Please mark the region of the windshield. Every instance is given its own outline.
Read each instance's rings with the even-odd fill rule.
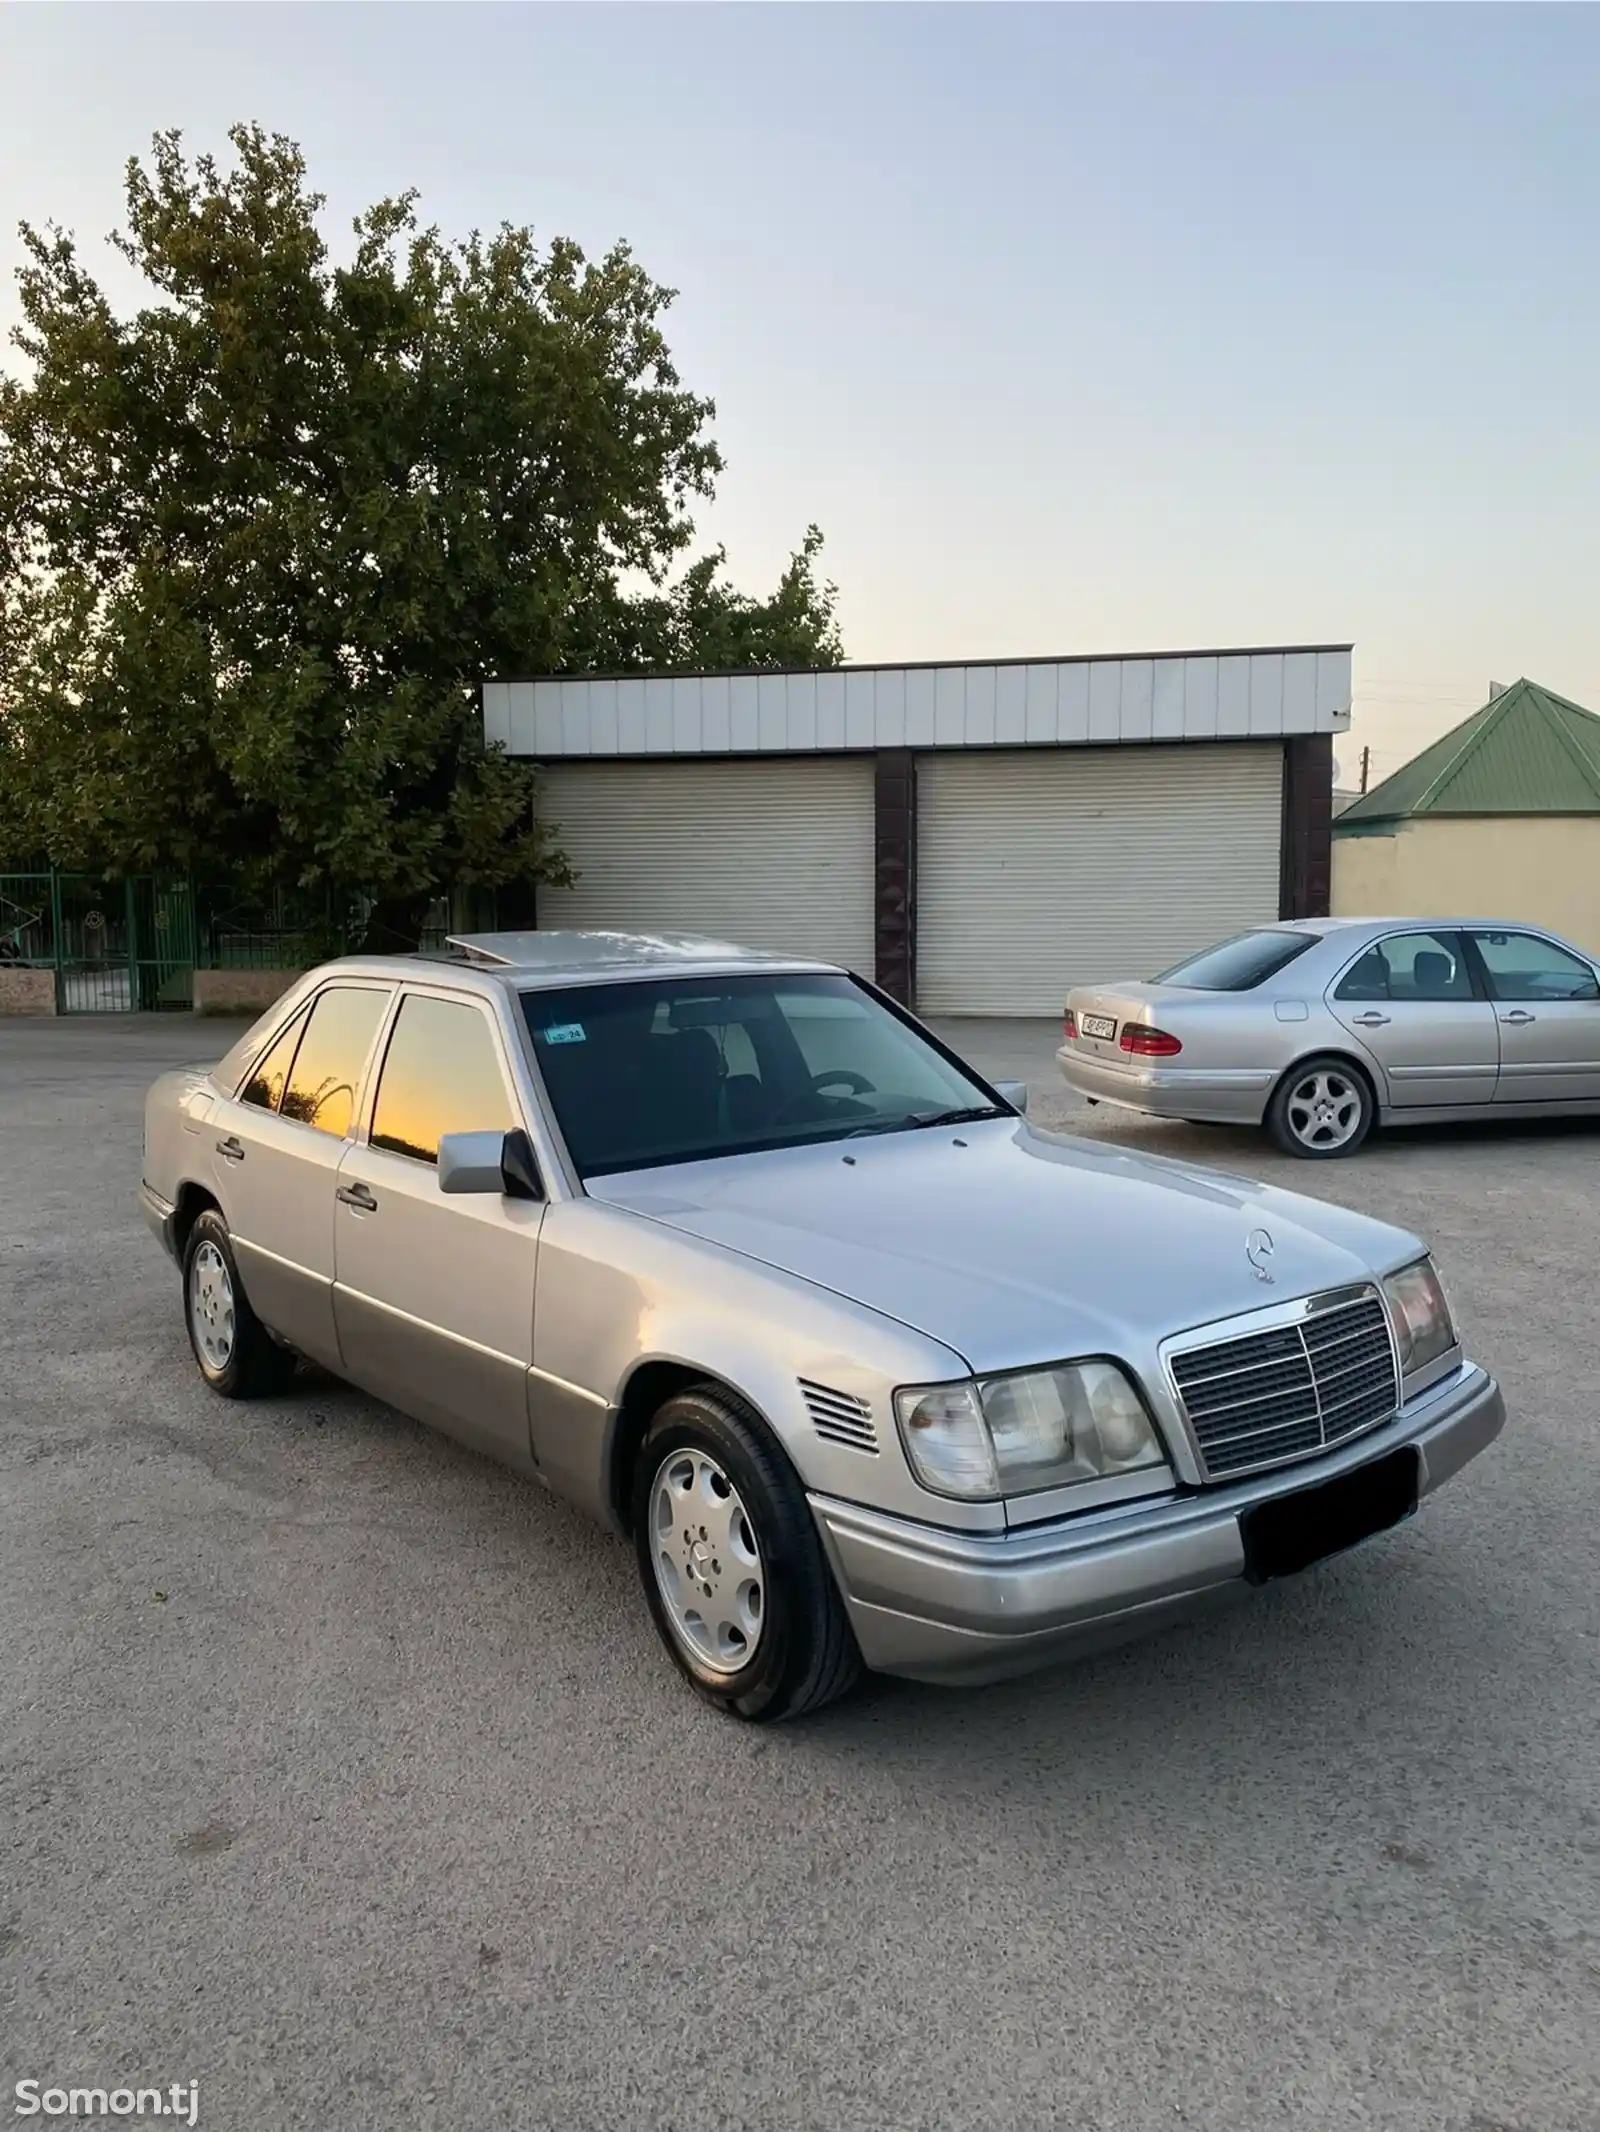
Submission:
[[[848,977],[828,973],[658,980],[527,991],[521,1001],[544,1082],[573,1161],[583,1177],[869,1133],[909,1130],[959,1117],[1001,1115],[990,1092]]]
[[[1315,944],[1315,935],[1277,929],[1264,929],[1242,934],[1191,957],[1160,974],[1153,982],[1209,991],[1244,991],[1263,983]]]

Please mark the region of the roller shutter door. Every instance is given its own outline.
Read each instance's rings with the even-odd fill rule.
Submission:
[[[1282,743],[926,754],[919,759],[918,1006],[923,1013],[1057,1016],[1072,985],[1123,977],[1146,978],[1207,943],[1279,916]]]
[[[537,918],[541,928],[681,929],[747,946],[842,964],[870,977],[874,966],[873,880],[874,870],[873,766],[869,757],[807,757],[740,761],[587,762],[548,765],[540,774],[539,812],[580,877],[569,891],[540,887]]]

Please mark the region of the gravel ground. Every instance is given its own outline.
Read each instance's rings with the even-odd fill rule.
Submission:
[[[700,1706],[657,1653],[625,1549],[540,1492],[325,1379],[260,1407],[222,1406],[189,1364],[173,1275],[134,1211],[142,1088],[162,1065],[222,1047],[227,1031],[132,1019],[0,1025],[6,1180],[0,1200],[0,1601],[4,1607],[4,2083],[198,2082],[204,2127],[814,2128],[1007,2128],[1594,2132],[1600,2121],[1600,1384],[1594,1305],[1600,1256],[1600,1133],[1549,1128],[1389,1138],[1357,1161],[1307,1173],[1250,1136],[1085,1113],[1055,1082],[1048,1029],[968,1024],[956,1036],[987,1069],[1030,1074],[1037,1118],[1314,1187],[1434,1237],[1477,1356],[1502,1377],[1514,1419],[1503,1440],[1410,1527],[1238,1611],[1070,1670],[968,1694],[885,1682],[803,1726],[750,1733]]]

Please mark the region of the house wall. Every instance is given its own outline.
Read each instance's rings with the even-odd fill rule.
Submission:
[[[1494,916],[1539,924],[1600,956],[1600,817],[1525,816],[1521,817],[1431,817],[1400,825],[1395,835],[1334,836],[1332,857],[1332,910],[1336,916]]]

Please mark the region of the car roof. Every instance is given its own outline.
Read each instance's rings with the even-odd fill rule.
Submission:
[[[1280,921],[1277,929],[1313,931],[1323,933],[1368,931],[1379,934],[1398,928],[1425,931],[1450,931],[1467,930],[1532,932],[1556,939],[1563,938],[1541,921],[1480,914],[1462,915],[1402,913],[1385,916],[1342,917],[1302,921]]]
[[[691,933],[675,931],[592,930],[513,931],[449,936],[442,949],[390,957],[342,957],[334,967],[370,975],[430,975],[446,971],[523,988],[607,980],[788,971],[835,971],[839,966],[804,957],[785,956]]]
[[[1402,914],[1394,916],[1328,916],[1315,918],[1281,919],[1267,926],[1263,930],[1302,932],[1322,936],[1368,931],[1385,931],[1397,926],[1427,929],[1439,928],[1450,930],[1466,926],[1496,926],[1504,921],[1468,918]]]
[[[757,967],[787,966],[798,960],[812,966],[809,958],[786,957],[701,935],[681,931],[521,930],[449,937],[445,948],[471,962],[524,971],[568,971],[714,964],[748,963]]]

